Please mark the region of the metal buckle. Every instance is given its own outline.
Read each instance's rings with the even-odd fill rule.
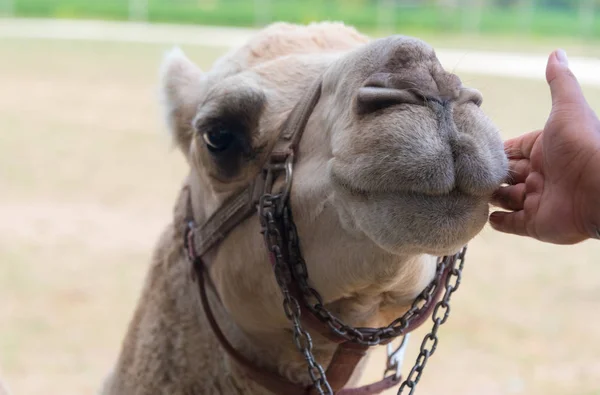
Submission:
[[[390,371],[395,371],[395,379],[399,380],[401,376],[401,370],[405,356],[406,351],[410,334],[411,333],[406,333],[403,337],[402,341],[399,347],[394,351],[391,343],[387,343],[387,364],[386,369],[384,372],[384,379],[386,374]]]
[[[294,154],[291,150],[286,157],[284,162],[271,162],[265,166],[265,182],[263,196],[267,195],[278,196],[278,204],[277,211],[281,213],[284,205],[289,197],[292,185],[293,175],[293,168]],[[285,183],[283,187],[280,191],[276,192],[272,190],[277,177],[277,174],[284,171],[285,173]]]
[[[194,242],[194,224],[192,220],[186,221],[186,227],[184,235],[184,249],[188,258],[190,262],[194,263],[198,257],[196,253]]]

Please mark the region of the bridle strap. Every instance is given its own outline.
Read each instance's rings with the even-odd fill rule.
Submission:
[[[193,263],[196,280],[199,291],[204,312],[213,332],[228,355],[243,369],[247,376],[262,386],[275,394],[306,395],[310,395],[310,387],[303,387],[288,380],[279,375],[257,367],[249,360],[235,349],[227,339],[221,330],[215,318],[209,303],[206,288],[206,279],[207,275],[205,266],[201,258],[197,258]]]
[[[310,87],[305,95],[294,107],[290,113],[282,126],[280,135],[271,153],[270,157],[272,162],[284,162],[289,154],[297,155],[297,149],[311,114],[316,106],[321,96],[322,86],[322,77],[319,77],[315,83]]]
[[[262,171],[248,187],[240,193],[227,201],[203,224],[193,230],[194,243],[198,256],[203,256],[214,246],[224,239],[230,231],[247,218],[256,212],[258,203],[265,189],[266,178],[264,173],[269,171],[272,165],[283,164],[289,157],[293,160],[296,155],[296,150],[309,118],[321,95],[321,77],[309,89],[304,96],[294,107],[282,126],[280,134]]]
[[[346,342],[339,345],[338,346],[326,371],[326,376],[331,387],[335,394],[338,394],[341,389],[348,383],[358,364],[365,355],[369,347],[364,345]]]
[[[203,224],[195,228],[192,233],[194,240],[193,240],[198,256],[203,256],[214,246],[224,239],[230,231],[247,218],[256,212],[256,203],[260,197],[264,184],[260,182],[260,176],[256,181],[239,194],[230,199]]]

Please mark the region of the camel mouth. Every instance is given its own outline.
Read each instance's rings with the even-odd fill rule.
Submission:
[[[374,196],[394,195],[399,197],[406,196],[410,196],[419,197],[425,199],[429,198],[434,199],[476,199],[479,201],[485,200],[490,201],[492,194],[491,190],[488,194],[483,195],[479,194],[475,195],[461,190],[455,186],[451,189],[443,192],[437,191],[425,191],[408,188],[390,187],[383,186],[378,188],[373,188],[357,186],[355,183],[338,174],[334,171],[330,171],[329,176],[335,190],[347,196],[358,199],[367,199]],[[501,185],[498,182],[498,187]]]
[[[381,248],[391,254],[422,253],[439,256],[451,254],[457,251],[482,230],[487,220],[490,196],[473,195],[455,188],[445,193],[428,194],[419,191],[379,189],[368,190],[358,187],[331,172],[332,184],[344,209],[340,212],[346,222],[352,223],[354,227]]]

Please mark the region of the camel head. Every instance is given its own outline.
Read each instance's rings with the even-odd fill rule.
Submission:
[[[319,77],[323,79],[321,96],[308,121],[296,158],[291,203],[312,285],[351,322],[387,324],[386,305],[395,311],[406,306],[431,278],[435,264],[431,257],[455,252],[475,236],[486,223],[490,196],[506,176],[507,164],[499,132],[479,107],[483,99],[476,90],[465,87],[457,76],[444,70],[430,45],[414,38],[395,36],[371,41],[344,25],[325,23],[302,27],[284,24],[273,25],[256,34],[246,45],[221,57],[210,71],[202,71],[178,49],[167,56],[162,72],[167,117],[174,139],[189,163],[194,213],[199,224],[256,177],[291,109]],[[245,332],[264,331],[265,323],[287,328],[256,216],[239,224],[211,254],[211,273],[224,304]]]

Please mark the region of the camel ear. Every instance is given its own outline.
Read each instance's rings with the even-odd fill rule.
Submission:
[[[204,73],[191,61],[187,57],[179,47],[171,50],[165,55],[161,69],[161,80],[162,100],[168,126],[175,142],[187,157],[194,132],[192,122],[197,112],[199,104],[202,98],[205,81]]]

